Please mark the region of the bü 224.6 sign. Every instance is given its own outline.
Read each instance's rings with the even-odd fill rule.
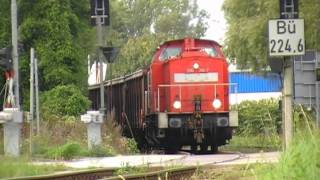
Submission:
[[[286,56],[303,55],[305,54],[305,50],[304,27],[304,20],[302,19],[278,19],[274,20],[269,20],[269,56]]]

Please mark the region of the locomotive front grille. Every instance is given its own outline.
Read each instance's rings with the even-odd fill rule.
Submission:
[[[236,84],[232,83],[207,83],[209,84],[200,83],[188,84],[185,83],[181,84],[164,84],[158,85],[157,92],[154,93],[154,100],[155,108],[156,112],[172,112],[189,113],[193,113],[196,108],[204,112],[225,112],[229,111],[229,99],[228,97],[230,89],[233,89],[236,93]],[[201,98],[197,101],[195,101],[196,96],[197,97]]]

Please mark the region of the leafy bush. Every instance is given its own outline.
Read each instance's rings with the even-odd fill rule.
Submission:
[[[127,138],[127,145],[129,146],[127,146],[129,154],[138,154],[140,152],[138,148],[137,142],[132,138]]]
[[[281,148],[281,139],[279,135],[280,130],[281,126],[281,112],[279,109],[279,105],[278,100],[272,99],[266,99],[268,100],[252,101],[245,101],[241,102],[238,106],[239,118],[239,125],[234,136],[227,146],[222,147],[223,150],[239,151],[244,152],[256,152],[262,150],[264,151],[277,150]]]
[[[108,146],[98,145],[100,146],[95,146],[90,150],[88,154],[89,156],[100,157],[110,156],[114,156],[116,153],[112,147]]]
[[[69,142],[75,142],[79,143],[82,147],[86,147],[86,133],[87,133],[85,124],[76,119],[68,118],[70,119],[62,119],[64,120],[56,119],[51,119],[47,121],[41,121],[40,127],[40,135],[35,136],[29,137],[23,141],[23,150],[29,150],[30,142],[32,143],[32,154],[38,156],[48,156],[47,152],[58,147],[68,143]],[[51,157],[55,158],[53,155]]]
[[[239,104],[238,108],[239,114],[239,126],[237,129],[237,133],[241,135],[257,135],[261,134],[268,135],[278,132],[281,127],[281,112],[279,109],[279,105],[277,100],[273,99],[268,100],[252,101],[245,101]]]
[[[48,150],[46,154],[46,157],[56,159],[67,159],[65,160],[71,159],[77,156],[81,156],[85,150],[83,149],[79,143],[73,142],[68,142],[62,146],[54,148]]]
[[[107,144],[113,148],[115,152],[122,154],[135,154],[139,153],[139,151],[137,147],[137,144],[134,139],[126,138],[122,136],[122,128],[115,122],[114,117],[114,111],[111,112],[107,114],[107,118],[102,127],[103,141],[106,145]]]
[[[42,102],[42,111],[44,116],[46,117],[51,115],[62,116],[78,116],[83,112],[85,112],[90,105],[90,101],[86,98],[76,86],[72,85],[59,85],[61,86],[57,86],[51,90],[46,92],[41,96]]]

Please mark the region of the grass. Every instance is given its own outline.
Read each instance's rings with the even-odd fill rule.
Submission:
[[[239,151],[245,153],[250,153],[264,151],[276,151],[281,149],[281,141],[280,136],[275,134],[276,135],[266,136],[262,135],[254,136],[253,135],[241,136],[242,135],[233,136],[232,140],[230,141],[228,145],[223,146],[219,149],[222,151]]]
[[[191,178],[191,180],[206,179],[226,179],[230,180],[247,179],[257,179],[257,169],[261,169],[262,167],[266,168],[272,165],[252,164],[246,164],[244,165],[229,165],[219,166],[203,167],[199,167],[196,172]],[[262,172],[263,171],[259,171],[259,173]]]
[[[265,173],[259,173],[262,174],[259,178],[260,179],[307,179],[314,180],[319,179],[320,175],[320,134],[319,129],[311,133],[305,132],[296,132],[294,139],[289,147],[282,155],[278,164],[276,164],[273,168],[264,170],[262,169]]]
[[[53,148],[48,149],[48,150],[45,155],[45,157],[53,159],[57,159],[62,158],[60,159],[68,160],[78,156],[80,156],[87,152],[79,143],[75,142],[69,142],[65,144],[64,145]]]
[[[0,156],[0,178],[18,177],[22,176],[26,176],[43,175],[60,171],[66,170],[66,167],[59,165],[50,166],[48,165],[34,165],[30,163],[30,161],[26,158],[13,158]]]
[[[76,118],[60,119],[55,119],[48,121],[43,121],[41,125],[41,134],[37,136],[32,136],[32,153],[30,153],[30,135],[26,134],[23,139],[22,146],[22,150],[23,154],[32,154],[33,157],[56,159],[62,159],[66,160],[81,157],[100,157],[113,156],[117,154],[135,154],[139,153],[136,142],[132,139],[127,139],[122,136],[121,128],[114,123],[112,113],[110,113],[102,126],[102,144],[90,150],[87,147],[87,132],[86,125]]]
[[[149,164],[144,164],[136,166],[131,166],[128,164],[123,164],[121,168],[117,169],[117,172],[116,170],[115,175],[135,175],[149,172],[153,172],[162,170],[166,170],[180,168],[185,167],[182,165],[168,165],[164,167],[150,167]]]
[[[292,141],[287,149],[283,153],[280,158],[279,163],[270,168],[262,168],[261,171],[265,173],[260,173],[259,179],[265,179],[269,180],[278,179],[307,179],[314,180],[319,179],[320,175],[320,130],[315,127],[315,119],[312,113],[305,111],[301,105],[295,108],[297,109],[294,114],[295,128],[294,136]]]
[[[128,174],[132,175],[136,174],[145,173],[149,171],[150,167],[149,165],[145,164],[137,166],[131,166],[128,164],[126,164],[124,165],[115,172],[116,175],[130,175]]]
[[[66,160],[82,157],[100,157],[113,156],[117,154],[138,154],[139,152],[137,145],[134,139],[129,139],[122,136],[121,128],[112,121],[112,116],[108,115],[107,119],[102,126],[102,141],[101,145],[94,147],[90,150],[88,150],[87,139],[87,132],[86,125],[79,120],[70,118],[68,120],[62,119],[55,119],[51,121],[41,121],[41,135],[34,135],[30,140],[29,123],[23,123],[21,150],[23,156],[29,156],[37,158],[57,159]],[[3,135],[1,125],[0,126],[0,155],[4,155],[3,148]]]

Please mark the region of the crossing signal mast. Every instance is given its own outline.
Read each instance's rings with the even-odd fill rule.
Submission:
[[[12,36],[12,47],[8,47],[0,49],[0,66],[5,68],[7,90],[8,94],[5,99],[3,111],[0,112],[0,123],[3,123],[4,137],[4,149],[5,155],[18,156],[20,155],[20,144],[21,126],[23,118],[23,114],[20,110],[19,82],[19,75],[18,52],[18,42],[17,9],[17,5],[16,0],[11,0],[11,14]]]
[[[105,112],[104,88],[103,83],[103,55],[100,49],[103,45],[103,31],[102,26],[107,26],[110,24],[109,9],[109,0],[92,0],[90,1],[91,5],[91,23],[92,25],[97,27],[97,46],[98,46],[97,50],[97,54],[99,59],[100,67],[100,113],[104,114]]]
[[[298,0],[279,0],[280,4],[280,19],[269,20],[269,57],[274,57],[278,58],[279,64],[283,64],[284,83],[283,92],[283,105],[282,103],[283,110],[282,117],[284,125],[285,143],[285,147],[288,147],[293,136],[293,116],[292,112],[293,108],[293,64],[292,60],[289,56],[304,55],[305,53],[304,24],[304,19],[298,19]]]
[[[103,66],[104,56],[108,56],[104,58],[106,58],[108,62],[113,59],[113,55],[115,51],[113,48],[108,48],[104,46],[103,26],[107,26],[110,24],[109,7],[109,0],[90,0],[91,10],[91,24],[97,28],[97,54],[100,66],[99,68],[100,70],[99,74],[100,76],[100,107],[99,111],[87,111],[87,113],[81,116],[81,121],[85,123],[87,127],[88,148],[91,149],[101,144],[102,140],[101,135],[101,126],[104,120],[105,112],[104,88],[103,73]]]
[[[5,90],[6,94],[5,95],[5,99],[3,105],[4,108],[17,108],[19,107],[18,102],[15,97],[16,97],[14,90],[14,85],[15,87],[14,81],[14,77],[19,73],[15,73],[14,65],[13,61],[13,57],[12,53],[13,49],[12,46],[8,46],[10,47],[1,48],[0,51],[0,67],[2,67],[5,71],[5,79],[6,77]],[[18,52],[22,51],[22,47],[23,48],[21,44],[18,44],[17,47]]]
[[[105,105],[103,79],[103,63],[104,59],[109,63],[111,68],[111,63],[113,63],[118,53],[118,49],[114,47],[108,47],[104,45],[103,38],[104,40],[103,31],[103,26],[109,26],[110,24],[110,15],[109,0],[92,0],[90,1],[91,7],[91,24],[97,28],[97,53],[99,61],[100,67],[99,71],[100,75],[100,113],[105,113]]]
[[[12,53],[12,49],[11,47],[8,47],[0,49],[0,66],[5,69],[5,76],[6,80],[5,87],[5,95],[3,105],[4,108],[11,108],[16,106],[14,97],[13,88],[13,83],[14,73],[13,66]]]

